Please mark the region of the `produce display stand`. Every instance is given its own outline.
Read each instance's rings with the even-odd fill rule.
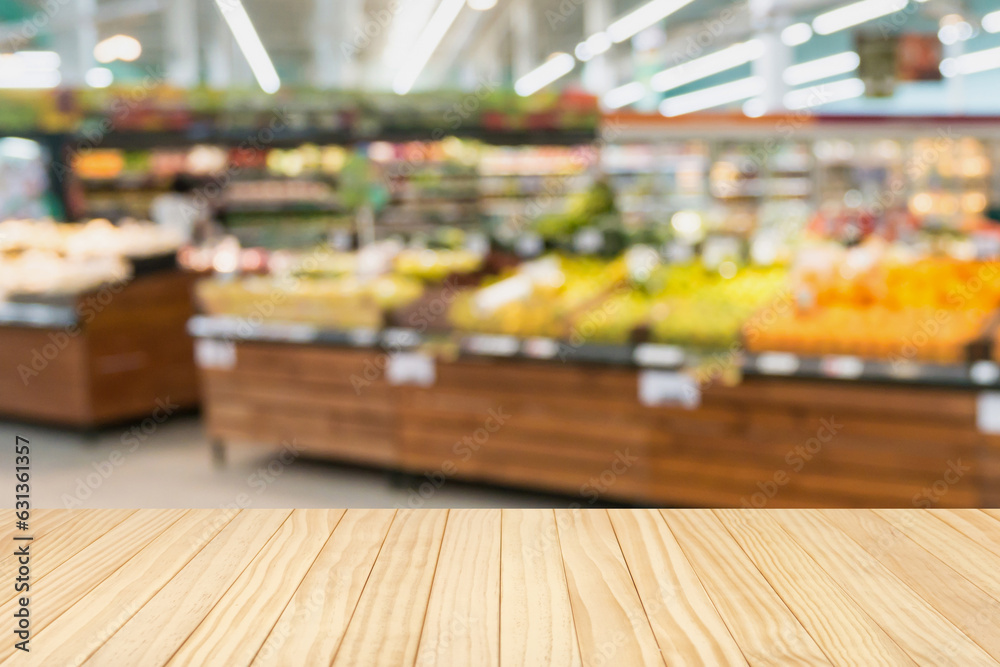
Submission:
[[[0,379],[0,412],[5,418],[85,429],[151,416],[157,408],[169,414],[198,405],[198,387],[190,338],[184,328],[192,313],[191,292],[196,276],[173,269],[142,273],[121,286],[110,286],[66,299],[29,303],[11,302],[0,305],[0,365],[4,371]]]
[[[1000,438],[993,434],[1000,373],[991,362],[956,366],[912,365],[904,372],[846,357],[804,361],[797,370],[777,369],[749,354],[740,358],[742,381],[730,387],[720,381],[703,382],[691,403],[670,394],[691,353],[667,346],[579,346],[560,350],[559,342],[478,336],[433,345],[433,357],[418,332],[327,332],[300,325],[267,324],[255,327],[224,317],[197,317],[188,326],[196,341],[207,427],[217,449],[242,442],[286,443],[309,455],[385,468],[419,476],[414,502],[450,479],[472,480],[576,496],[583,506],[602,500],[675,506],[824,507],[851,506],[910,507],[996,506],[1000,501]],[[431,372],[384,372],[408,358],[430,358]],[[640,387],[658,383],[668,388],[656,398],[640,398]]]

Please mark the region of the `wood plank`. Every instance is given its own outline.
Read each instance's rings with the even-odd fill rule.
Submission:
[[[995,599],[1000,600],[1000,557],[964,534],[958,531],[936,518],[928,511],[886,510],[878,509],[873,511],[884,520],[931,553],[946,561],[956,571]]]
[[[136,510],[69,510],[74,513],[69,520],[56,527],[52,531],[33,540],[31,548],[33,552],[31,567],[32,579],[36,583],[43,578],[133,514]],[[0,560],[0,570],[14,572],[16,556],[10,553]],[[0,598],[0,602],[5,603],[18,597],[12,586]]]
[[[289,516],[291,510],[243,510],[236,516],[166,585],[109,640],[90,658],[95,664],[118,665],[163,665],[178,650],[248,565]]]
[[[941,520],[953,528],[999,556],[1000,556],[1000,525],[987,512],[971,509],[937,509],[930,511],[931,516]]]
[[[21,531],[16,528],[16,515],[14,509],[4,509],[0,514],[3,518],[3,528],[0,534],[0,542],[5,543],[11,542],[16,535],[30,535],[36,540],[48,534],[71,519],[75,515],[65,509],[30,509],[29,531]]]
[[[529,664],[580,666],[582,662],[559,542],[555,516],[552,510],[506,510],[502,510],[501,586],[500,599],[501,662],[504,667],[518,667]]]
[[[995,659],[1000,659],[1000,634],[995,631],[992,620],[1000,617],[1000,601],[994,599],[959,574],[944,562],[912,541],[905,535],[872,513],[865,511],[823,510],[823,517],[848,535],[878,561],[975,641]]]
[[[916,664],[813,559],[766,514],[737,510],[715,510],[716,515],[772,587],[828,656],[837,664],[850,663],[860,654],[867,656],[868,665],[907,665]]]
[[[911,657],[920,664],[949,665],[997,665],[986,652],[912,589],[842,531],[813,513],[806,514],[798,510],[785,510],[758,516],[743,517],[750,525],[767,529],[774,523],[780,524],[795,542]],[[904,619],[899,613],[900,609],[908,610]]]
[[[500,587],[501,509],[470,509],[451,513],[444,535],[417,654],[416,665],[468,665],[497,666],[500,659]]]
[[[633,583],[608,515],[604,510],[557,510],[556,515],[560,545],[565,567],[567,583],[584,664],[591,664],[595,661],[603,664],[658,665],[664,664],[648,619]]]
[[[607,510],[631,575],[665,662],[669,665],[748,665],[746,660],[707,594],[690,563],[659,513],[654,510]]]
[[[811,636],[714,514],[709,510],[659,510],[700,579],[704,587],[749,663],[756,666],[791,665],[811,666],[832,664],[815,639]]]
[[[250,665],[286,606],[343,515],[345,510],[295,510],[256,556],[173,656],[168,665],[203,664]]]
[[[191,560],[235,515],[220,513],[214,510],[190,510],[85,596],[38,633],[38,640],[32,648],[33,658],[40,664],[75,666],[83,664],[100,646],[112,636]]]
[[[33,630],[39,632],[85,596],[104,580],[182,517],[188,510],[153,510],[133,514],[104,533],[97,535],[96,539],[43,577],[33,577],[29,597],[32,603]],[[15,598],[0,607],[0,615],[11,619],[19,603]],[[10,644],[0,646],[0,659],[8,658],[18,651]]]
[[[290,667],[315,664],[327,664],[338,648],[392,524],[395,510],[382,509],[366,510],[354,509],[346,512],[285,608],[254,658],[254,664],[259,666],[280,665]]]
[[[412,664],[416,661],[418,645],[448,514],[447,510],[408,510],[399,510],[349,624],[343,640],[331,664],[338,665],[381,664],[391,665]]]

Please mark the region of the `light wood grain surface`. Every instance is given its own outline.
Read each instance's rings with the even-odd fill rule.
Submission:
[[[444,665],[448,666],[579,665],[598,667],[617,665],[1000,665],[1000,511],[973,510],[386,510],[39,510],[32,550],[32,652],[16,651],[10,638],[0,648],[1,665]],[[16,600],[0,597],[2,616],[10,620]],[[15,563],[9,555],[0,560],[10,580]]]

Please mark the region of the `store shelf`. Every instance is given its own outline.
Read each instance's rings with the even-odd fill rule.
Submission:
[[[34,327],[46,329],[55,328],[65,328],[75,326],[78,322],[76,310],[71,306],[62,306],[39,303],[24,303],[0,301],[0,326],[15,326]]]
[[[431,347],[449,343],[462,355],[472,357],[521,359],[542,361],[681,370],[695,368],[701,363],[729,355],[729,350],[698,348],[656,343],[626,344],[573,343],[549,338],[521,338],[503,335],[477,334],[425,335],[415,329],[395,328],[378,331],[363,329],[342,331],[325,329],[305,324],[270,322],[253,326],[241,318],[199,315],[189,320],[188,331],[194,337],[296,344],[324,345],[391,350]],[[736,357],[740,372],[746,376],[777,377],[840,382],[876,383],[916,386],[971,388],[1000,388],[1000,366],[988,360],[959,364],[940,364],[906,361],[895,362],[863,359],[847,355],[831,355],[820,357],[806,357],[780,352],[753,354],[739,351]]]

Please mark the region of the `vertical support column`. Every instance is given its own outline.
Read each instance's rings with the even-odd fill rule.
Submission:
[[[327,0],[314,0],[310,34],[312,55],[310,74],[312,84],[319,88],[333,88],[352,89],[364,84],[359,74],[366,49],[372,37],[364,32],[366,25],[363,0],[348,0],[338,3]]]
[[[533,8],[530,0],[513,0],[510,11],[512,42],[512,70],[515,81],[539,65],[540,54],[537,53],[538,40],[537,36],[536,13]]]
[[[781,31],[791,23],[790,16],[775,11],[776,0],[750,0],[749,5],[752,25],[755,32],[754,37],[764,43],[764,55],[753,63],[752,70],[754,76],[763,78],[766,83],[765,93],[760,97],[767,112],[779,112],[784,110],[784,97],[789,89],[783,78],[784,70],[793,63],[791,49],[781,41]]]
[[[167,55],[167,69],[166,76],[168,83],[180,87],[192,87],[198,84],[200,77],[200,47],[195,0],[171,0],[165,4],[164,26]]]
[[[582,82],[585,89],[592,93],[599,95],[605,93],[616,85],[609,55],[607,52],[596,56],[584,64],[582,75]],[[612,21],[612,9],[610,0],[589,0],[582,5],[584,13],[584,39],[604,30]]]
[[[215,11],[212,15],[212,19],[208,28],[209,37],[206,54],[206,75],[208,86],[215,89],[221,89],[229,87],[233,83],[232,63],[235,44],[229,29],[219,12]]]
[[[61,67],[62,85],[76,87],[85,87],[85,74],[95,63],[93,52],[98,40],[96,21],[96,0],[74,0],[72,7],[73,16],[68,25],[62,24],[59,28],[65,32],[64,38],[67,45],[61,53]]]

